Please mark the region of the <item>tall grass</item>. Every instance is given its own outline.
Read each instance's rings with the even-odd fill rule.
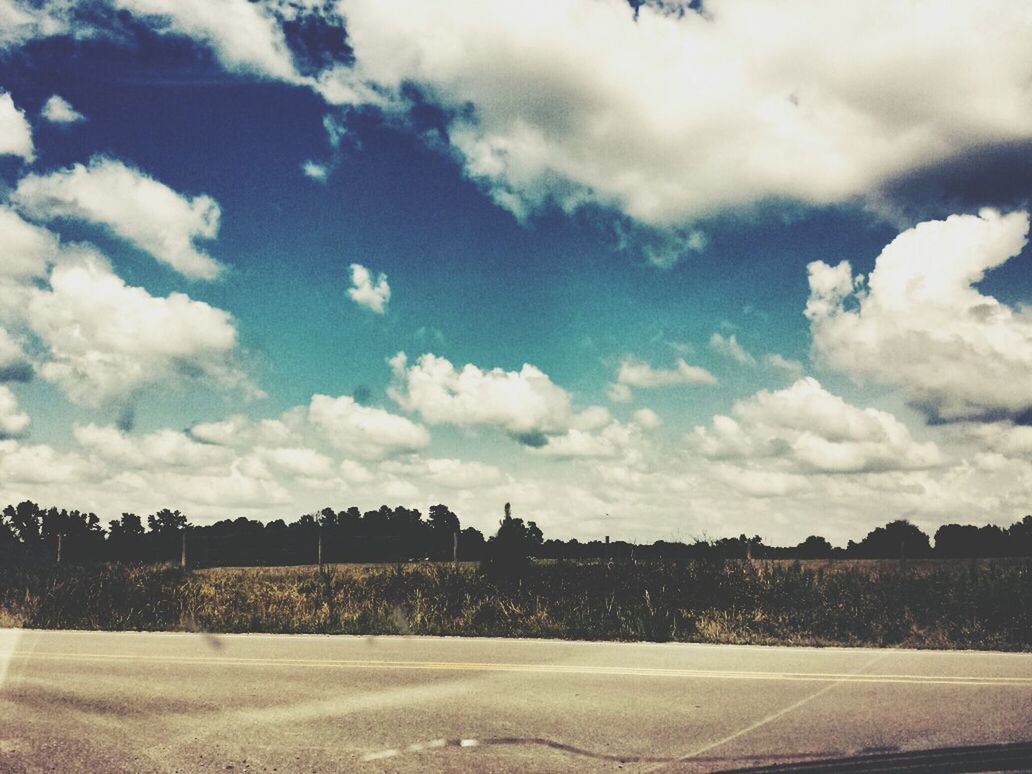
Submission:
[[[1022,562],[943,561],[901,570],[897,564],[804,567],[798,563],[693,561],[615,566],[564,562],[533,564],[516,578],[490,580],[468,565],[457,574],[445,566],[426,564],[352,568],[346,565],[320,572],[313,568],[219,569],[190,572],[167,566],[23,567],[0,569],[0,624],[31,627],[103,629],[199,629],[215,632],[267,632],[548,637],[596,640],[669,640],[726,643],[845,645],[1032,650],[1032,565]]]

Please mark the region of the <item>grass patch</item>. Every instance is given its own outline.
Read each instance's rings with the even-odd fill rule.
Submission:
[[[335,565],[320,572],[314,567],[226,568],[186,571],[170,566],[23,566],[0,569],[0,623],[7,626],[124,630],[201,630],[217,632],[408,634],[769,644],[836,645],[1032,650],[1032,564],[1026,561],[926,561],[901,568],[898,562],[759,562],[703,561],[625,564],[557,562],[534,563],[513,578],[490,580],[468,564],[455,573],[449,565],[428,563],[405,565]]]

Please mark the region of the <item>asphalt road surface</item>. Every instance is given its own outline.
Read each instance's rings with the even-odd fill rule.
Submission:
[[[711,771],[769,765],[792,771],[818,770],[798,763],[837,757],[827,770],[983,770],[1032,768],[1032,729],[1032,654],[565,642],[492,639],[74,632],[0,630],[0,771],[180,772],[485,771]]]

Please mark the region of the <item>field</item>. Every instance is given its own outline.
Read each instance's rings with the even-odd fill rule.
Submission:
[[[858,561],[704,561],[626,564],[535,562],[514,577],[488,579],[471,563],[454,572],[450,565],[427,563],[399,565],[337,565],[324,567],[180,569],[169,565],[17,566],[0,569],[0,625],[51,628],[174,630],[304,633],[410,634],[813,645],[837,645],[1032,650],[1032,564],[1025,560],[927,560],[913,563]]]

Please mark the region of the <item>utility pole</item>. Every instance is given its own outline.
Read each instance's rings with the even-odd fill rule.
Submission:
[[[318,532],[317,553],[317,560],[318,568],[320,572],[323,570],[323,537],[322,528],[320,527]]]
[[[181,540],[181,568],[186,569],[187,565],[187,544],[186,531],[184,527],[182,531]]]
[[[459,534],[457,530],[453,532],[453,564],[454,570],[457,574],[459,571],[459,565],[458,550]]]
[[[62,555],[62,533],[58,532],[57,535],[57,544],[56,561],[59,565],[61,563]]]

